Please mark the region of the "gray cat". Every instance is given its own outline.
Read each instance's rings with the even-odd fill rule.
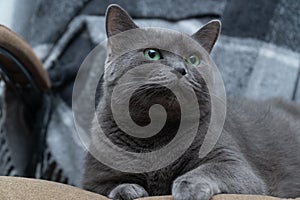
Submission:
[[[227,101],[227,115],[222,133],[217,143],[209,154],[203,158],[199,158],[198,154],[203,140],[203,133],[207,131],[211,104],[207,88],[202,78],[185,60],[181,60],[171,53],[150,46],[145,57],[145,50],[138,50],[126,53],[118,59],[112,60],[109,53],[106,63],[110,63],[110,68],[105,72],[102,89],[103,94],[98,107],[98,119],[104,123],[102,127],[111,140],[119,146],[129,151],[138,152],[145,152],[157,149],[169,142],[176,132],[180,118],[178,114],[178,104],[170,102],[171,92],[163,89],[158,85],[153,85],[143,90],[144,94],[135,95],[131,103],[135,105],[131,111],[133,120],[140,125],[145,125],[149,123],[148,108],[155,103],[161,104],[171,113],[162,131],[155,136],[145,139],[136,138],[128,135],[118,128],[112,116],[109,101],[116,80],[126,72],[127,68],[149,62],[159,53],[160,57],[156,61],[172,67],[182,76],[193,74],[188,79],[192,83],[200,105],[201,117],[198,133],[190,148],[178,159],[168,166],[156,171],[141,173],[127,173],[116,170],[101,163],[90,154],[87,155],[83,185],[85,189],[107,196],[113,199],[121,199],[128,200],[146,196],[163,195],[173,195],[174,199],[179,200],[195,199],[208,200],[214,195],[222,193],[251,194],[269,195],[287,198],[300,197],[300,110],[298,105],[278,99],[257,102],[253,100],[240,99]],[[138,28],[126,12],[118,6],[114,5],[109,7],[106,16],[106,26],[107,36],[110,37],[127,30]],[[221,24],[217,21],[212,21],[204,26],[191,37],[210,52],[219,34]],[[151,93],[151,99],[145,98]]]

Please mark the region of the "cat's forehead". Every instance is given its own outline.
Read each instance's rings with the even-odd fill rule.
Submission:
[[[178,32],[173,30],[161,28],[141,28],[137,29],[126,31],[111,38],[109,38],[109,43],[112,47],[114,49],[114,53],[120,55],[136,50],[148,48],[155,48],[171,52],[184,57],[185,56],[197,52],[201,54],[206,54],[205,50],[191,37],[183,33]]]

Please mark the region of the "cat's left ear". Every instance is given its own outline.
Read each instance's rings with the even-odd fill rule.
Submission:
[[[111,4],[107,9],[106,14],[106,29],[107,37],[110,37],[117,34],[127,30],[138,28],[138,26],[134,23],[132,19],[126,11],[119,6],[115,4]]]
[[[219,35],[221,28],[221,22],[218,20],[212,20],[199,29],[197,32],[192,35],[192,38],[199,42],[202,47],[209,53],[210,53]]]

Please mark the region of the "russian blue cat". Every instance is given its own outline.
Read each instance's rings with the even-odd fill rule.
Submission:
[[[178,78],[185,77],[193,86],[199,102],[201,119],[199,123],[198,133],[189,149],[178,159],[164,168],[154,171],[142,173],[128,173],[113,169],[94,158],[91,154],[87,155],[83,187],[88,190],[116,199],[130,200],[141,197],[159,195],[172,195],[177,200],[208,200],[214,195],[222,193],[251,194],[269,195],[287,198],[300,197],[300,106],[296,104],[277,99],[262,101],[258,101],[243,99],[228,99],[226,120],[221,135],[212,151],[203,158],[199,158],[198,154],[203,140],[203,132],[207,131],[211,104],[207,88],[201,76],[191,67],[198,62],[198,57],[181,58],[171,53],[150,45],[148,48],[128,52],[116,59],[112,59],[113,50],[108,54],[106,63],[110,63],[110,67],[105,73],[102,87],[103,93],[97,110],[99,120],[103,122],[103,126],[111,140],[119,146],[129,151],[140,152],[146,152],[152,149],[156,149],[165,144],[174,136],[180,120],[178,104],[174,103],[171,92],[160,87],[158,82],[141,91],[132,101],[135,106],[131,110],[132,117],[138,125],[145,125],[149,123],[148,109],[150,105],[157,103],[162,105],[170,112],[165,127],[157,136],[146,139],[139,139],[125,134],[117,125],[113,119],[110,106],[110,98],[115,82],[129,68],[145,63],[155,62],[170,66],[178,73]],[[125,31],[138,28],[127,13],[115,4],[108,8],[106,16],[106,29],[108,38]],[[220,22],[216,20],[207,23],[190,37],[202,46],[208,53],[212,50],[220,31]],[[169,77],[163,73],[158,80],[165,81]],[[151,99],[146,96],[151,94]]]

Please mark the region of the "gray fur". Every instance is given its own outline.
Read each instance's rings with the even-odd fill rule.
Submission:
[[[252,194],[270,195],[287,198],[300,197],[300,156],[299,152],[300,144],[300,109],[298,104],[276,99],[260,102],[246,99],[228,100],[227,105],[227,116],[222,134],[213,150],[205,158],[199,159],[198,152],[203,140],[203,133],[206,132],[210,114],[210,103],[206,88],[201,76],[191,69],[187,72],[192,75],[189,81],[194,85],[201,107],[201,118],[198,133],[191,147],[177,160],[172,164],[162,169],[147,173],[137,173],[133,174],[117,171],[99,162],[91,155],[87,154],[85,174],[83,184],[84,188],[115,199],[132,199],[145,196],[164,195],[173,195],[176,200],[198,199],[209,200],[214,194],[225,193]],[[159,101],[164,107],[169,108],[171,118],[166,123],[168,124],[162,135],[146,140],[141,140],[129,137],[118,128],[112,117],[109,104],[111,92],[116,80],[130,67],[136,66],[147,62],[143,57],[141,52],[137,50],[126,54],[117,59],[104,74],[103,95],[98,108],[99,115],[98,117],[111,140],[126,150],[141,152],[161,147],[173,136],[174,128],[178,122],[176,105],[170,96],[164,96],[159,93],[160,88],[148,88],[147,92],[140,95],[131,103],[135,105],[132,112],[133,117],[139,125],[149,123],[147,110],[152,102],[147,101],[147,95],[151,94],[152,99]],[[202,36],[196,40],[201,44],[211,44],[206,47],[209,51],[214,44],[220,28],[214,24],[209,32],[216,34],[204,38],[201,29],[192,37]],[[170,53],[162,52],[165,56],[163,63],[172,66],[172,62],[178,58]],[[118,12],[113,16],[128,16],[125,12],[114,5],[108,12]],[[131,19],[126,17],[122,19],[123,25],[129,24],[133,28]],[[120,31],[129,29],[119,25]],[[211,40],[204,43],[203,38]],[[109,55],[106,62],[110,62]]]

